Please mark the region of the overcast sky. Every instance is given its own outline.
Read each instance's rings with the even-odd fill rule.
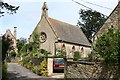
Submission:
[[[66,22],[71,24],[76,25],[79,18],[79,14],[78,14],[80,9],[87,9],[85,8],[84,7],[77,4],[71,0],[20,0],[22,1],[18,0],[4,0],[4,2],[8,2],[8,3],[16,6],[20,6],[20,7],[16,14],[12,15],[5,14],[5,16],[0,18],[0,34],[4,34],[6,30],[6,29],[10,29],[13,33],[13,28],[16,27],[17,27],[17,38],[24,37],[24,38],[28,38],[29,36],[32,32],[36,26],[39,21],[41,17],[41,8],[43,4],[44,1],[47,2],[48,8],[48,16],[58,20]],[[106,15],[109,15],[112,11],[116,6],[118,2],[118,0],[74,0],[79,2],[80,2],[80,3],[85,5],[93,9]],[[111,10],[109,10],[104,8],[98,7],[94,5],[89,4],[82,1],[86,1],[96,4],[106,7],[113,9]]]

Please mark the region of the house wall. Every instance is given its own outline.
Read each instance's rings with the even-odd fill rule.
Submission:
[[[56,47],[57,50],[61,50],[63,45],[64,44],[65,46],[66,52],[66,56],[69,58],[73,58],[73,54],[74,55],[72,51],[73,45],[75,48],[74,53],[75,51],[79,51],[81,55],[81,57],[87,57],[90,52],[90,47],[84,47],[86,46],[72,44],[66,43],[57,43],[56,46]],[[83,47],[83,52],[81,52],[81,50]]]
[[[55,52],[54,46],[55,40],[56,42],[56,37],[53,31],[52,30],[52,29],[45,18],[44,16],[42,19],[38,24],[36,29],[34,30],[37,31],[40,35],[41,32],[45,32],[47,36],[47,40],[43,43],[41,43],[40,48],[43,49],[44,49],[52,53],[53,56],[54,54],[54,50]]]
[[[38,24],[34,31],[39,33],[40,35],[41,32],[45,32],[47,36],[47,40],[43,43],[40,44],[40,48],[43,49],[44,49],[52,53],[51,56],[54,56],[55,52],[55,49],[57,49],[61,50],[62,48],[63,43],[65,46],[67,55],[71,55],[69,54],[73,51],[72,50],[73,45],[75,47],[75,51],[80,51],[82,47],[83,47],[84,51],[82,55],[82,57],[86,57],[89,52],[90,54],[90,47],[88,47],[78,45],[65,43],[61,42],[57,42],[57,38],[49,23],[44,16],[43,16],[41,20]],[[53,58],[48,58],[48,75],[51,75],[53,72]],[[32,41],[32,38],[30,38],[30,41]],[[71,57],[73,57],[72,55]]]
[[[101,28],[96,34],[94,38],[92,39],[95,45],[96,39],[97,41],[97,37],[98,37],[105,33],[105,31],[106,33],[108,29],[112,27],[118,29],[120,29],[120,1],[119,4],[117,6],[110,15],[104,24]]]
[[[16,44],[17,42],[14,36],[11,32],[10,30],[7,30],[5,34],[5,37],[9,36],[9,38],[11,38],[13,42],[13,43],[10,44],[11,48],[12,46],[16,49],[13,50],[17,51],[17,46],[16,48],[17,45]]]
[[[53,56],[55,51],[55,47],[54,44],[56,40],[56,36],[55,36],[54,32],[53,32],[51,27],[47,21],[44,16],[43,16],[41,20],[38,24],[35,30],[37,32],[40,34],[41,32],[45,32],[47,36],[47,40],[43,43],[40,44],[40,48],[43,49],[48,50],[46,51],[51,52],[52,57]],[[53,72],[53,59],[52,58],[48,58],[48,75],[51,75]]]

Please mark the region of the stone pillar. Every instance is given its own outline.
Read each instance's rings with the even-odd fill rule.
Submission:
[[[53,58],[48,58],[48,75],[49,77],[52,73],[53,75]]]
[[[64,58],[64,80],[67,80],[67,58]]]

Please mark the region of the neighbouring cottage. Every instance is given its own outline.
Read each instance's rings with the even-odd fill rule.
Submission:
[[[91,45],[85,35],[79,27],[74,25],[69,24],[55,19],[48,17],[47,10],[48,12],[48,9],[45,1],[42,8],[42,13],[41,18],[39,22],[33,32],[36,32],[40,34],[40,39],[41,43],[40,48],[43,49],[44,49],[52,53],[51,56],[53,56],[57,54],[59,50],[62,50],[66,52],[66,56],[69,58],[73,58],[73,55],[75,51],[79,51],[81,53],[82,57],[87,57],[87,56],[90,52]],[[49,74],[48,74],[49,76],[52,72],[53,74],[53,59],[48,59],[48,70]],[[32,40],[32,35],[34,34],[31,34],[29,38],[30,43]]]
[[[106,31],[110,28],[120,29],[120,0],[118,0],[118,3],[116,7],[115,8],[108,17],[108,18],[100,29],[94,36],[92,39],[93,43],[94,45],[96,41],[98,37],[99,37],[106,32],[108,32]]]
[[[9,29],[8,28],[3,36],[6,36],[4,37],[9,38],[10,41],[11,39],[11,43],[9,48],[9,52],[13,51],[17,51],[17,47],[16,42],[17,44],[16,35],[16,28],[18,27],[14,27],[14,30],[13,35]]]

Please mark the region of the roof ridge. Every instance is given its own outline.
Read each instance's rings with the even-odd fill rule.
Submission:
[[[64,23],[70,25],[77,27],[77,25],[74,25],[67,22],[62,21],[49,17],[48,16],[48,20],[51,19],[58,21],[62,23]]]
[[[9,33],[15,38],[13,39],[17,40],[13,34],[12,33],[10,29],[7,29],[4,35],[8,34],[7,33],[7,32],[11,32]]]
[[[57,36],[59,39],[60,37],[60,40],[69,42],[72,43],[70,42],[75,43],[76,43],[84,45],[86,45],[90,46],[91,45],[83,32],[78,26],[72,25],[68,23],[54,19],[49,17],[48,19],[47,19],[50,24],[50,25]]]
[[[93,39],[103,27],[103,26],[110,17],[114,12],[116,9],[117,11],[117,9],[120,4],[120,2],[119,2],[112,11],[107,18],[104,23],[99,29],[93,36]]]

